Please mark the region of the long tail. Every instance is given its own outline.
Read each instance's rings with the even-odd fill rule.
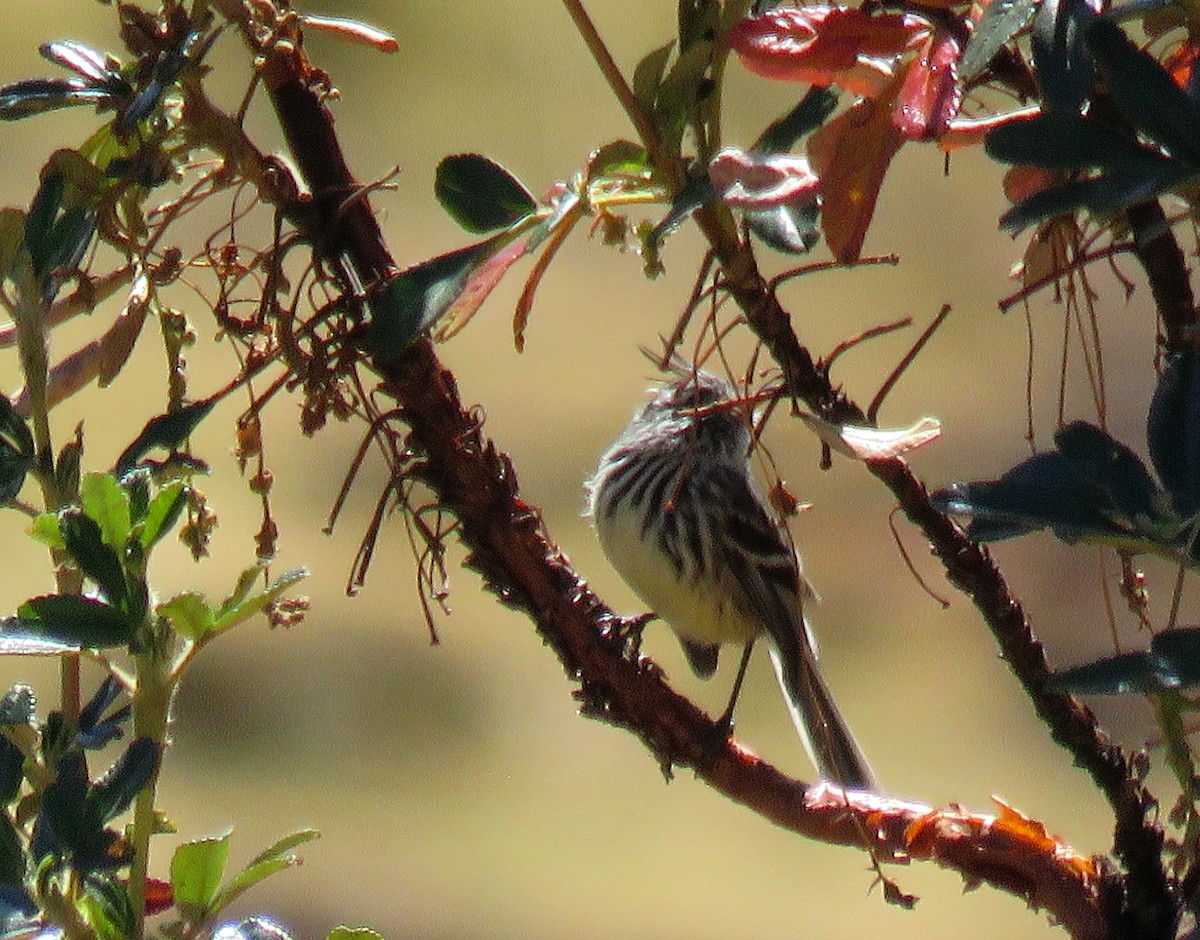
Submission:
[[[821,777],[848,789],[877,790],[876,780],[861,750],[838,708],[819,670],[814,651],[808,644],[801,642],[795,670],[790,670],[774,643],[770,643],[770,656],[798,733]]]

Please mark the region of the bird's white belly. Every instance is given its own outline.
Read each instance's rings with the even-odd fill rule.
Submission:
[[[679,578],[670,560],[651,542],[641,541],[641,516],[636,512],[620,511],[610,518],[597,521],[597,532],[602,549],[615,569],[658,617],[667,622],[677,635],[690,641],[706,645],[727,643],[746,644],[762,631],[761,625],[746,618],[735,605],[730,591],[722,588],[732,580],[727,572],[720,572],[720,578],[704,578],[695,583],[685,575]]]

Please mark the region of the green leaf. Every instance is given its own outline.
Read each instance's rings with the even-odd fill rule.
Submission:
[[[214,407],[215,399],[196,402],[156,417],[147,422],[143,430],[118,458],[114,471],[119,476],[123,476],[132,469],[145,453],[156,446],[171,451],[185,440]]]
[[[629,140],[611,140],[611,142],[597,148],[588,154],[587,173],[587,182],[593,182],[606,176],[638,176],[649,181],[649,177],[653,170],[646,161],[646,148]]]
[[[92,877],[84,880],[80,906],[97,940],[125,940],[135,934],[135,916],[124,884],[112,877]]]
[[[481,234],[505,228],[538,210],[536,200],[520,181],[498,164],[478,154],[463,154],[445,157],[437,168],[435,180],[435,196],[446,211],[468,232]]]
[[[269,587],[256,593],[245,595],[235,600],[236,594],[223,604],[212,626],[212,631],[225,631],[248,619],[259,612],[293,586],[308,577],[307,569],[299,568],[286,572],[275,580]]]
[[[225,908],[247,891],[274,873],[296,866],[302,861],[298,855],[291,853],[291,849],[319,837],[319,831],[312,829],[304,829],[285,837],[261,853],[219,890],[210,903],[210,912],[215,913]]]
[[[155,545],[173,526],[186,504],[189,491],[188,485],[182,481],[176,480],[163,487],[152,499],[148,505],[139,535],[140,542],[147,551]]]
[[[14,207],[0,208],[0,279],[4,278],[11,272],[21,247],[24,238],[25,224],[25,213]]]
[[[641,59],[635,68],[633,79],[633,89],[635,96],[643,109],[649,112],[653,111],[655,102],[669,58],[675,43],[671,41],[653,50]]]
[[[47,638],[88,648],[100,648],[126,646],[132,641],[138,624],[121,610],[97,600],[77,595],[47,595],[29,600],[17,610],[23,626]]]
[[[1037,0],[991,0],[970,35],[958,67],[959,80],[965,84],[970,83],[984,71],[1003,46],[1017,36],[1031,20],[1037,5]]]
[[[167,618],[178,633],[193,640],[199,640],[213,628],[215,613],[211,606],[202,595],[196,592],[182,592],[156,607],[156,613]]]
[[[117,553],[123,552],[131,530],[130,498],[112,474],[91,472],[84,475],[80,483],[80,504],[85,514],[99,526],[104,542]]]
[[[370,928],[364,927],[353,927],[339,926],[331,931],[327,936],[327,940],[384,940],[383,936]]]
[[[282,857],[288,854],[291,850],[320,838],[320,831],[314,828],[304,828],[285,835],[256,855],[247,865],[251,866]]]
[[[228,860],[230,840],[232,833],[231,829],[220,835],[183,843],[176,848],[170,864],[170,878],[175,904],[184,914],[192,918],[203,917],[208,913],[210,904],[216,896]]]
[[[97,522],[77,509],[70,508],[60,513],[60,526],[67,549],[85,574],[99,586],[109,604],[116,608],[127,609],[129,595],[124,570],[117,552],[104,542],[102,530]]]
[[[59,516],[57,513],[42,513],[34,518],[28,531],[29,535],[36,540],[52,548],[65,549],[67,544],[63,538]]]

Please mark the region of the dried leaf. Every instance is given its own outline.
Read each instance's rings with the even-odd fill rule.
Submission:
[[[801,413],[802,420],[832,449],[852,459],[865,460],[878,460],[894,458],[931,442],[940,436],[941,428],[939,420],[931,417],[923,417],[907,428],[878,428],[845,424],[837,425],[812,414]]]

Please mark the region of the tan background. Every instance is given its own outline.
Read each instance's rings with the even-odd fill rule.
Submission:
[[[280,566],[309,565],[315,609],[307,624],[285,633],[254,624],[205,653],[182,691],[161,797],[184,838],[235,826],[235,863],[296,826],[323,830],[301,869],[276,877],[237,907],[271,912],[303,937],[321,937],[336,923],[371,924],[389,937],[977,937],[1050,936],[1043,917],[991,889],[964,894],[958,877],[924,865],[890,872],[922,901],[911,914],[884,905],[859,852],[801,842],[711,792],[684,771],[667,787],[652,757],[629,735],[576,716],[571,684],[526,621],[500,608],[454,560],[452,616],[439,618],[442,645],[430,647],[413,590],[413,566],[399,518],[387,526],[367,588],[353,601],[341,592],[358,539],[384,477],[370,462],[332,539],[319,533],[363,428],[334,426],[310,441],[298,435],[294,399],[272,405],[268,450],[282,528]],[[815,505],[793,528],[824,602],[812,613],[828,674],[881,777],[895,794],[986,810],[997,793],[1086,852],[1106,850],[1112,823],[1084,777],[1047,738],[964,598],[942,612],[909,575],[887,531],[888,493],[861,468],[844,462],[821,474],[815,440],[796,424],[777,420],[773,451],[794,492]],[[335,108],[342,140],[361,179],[404,167],[395,191],[375,199],[397,258],[409,264],[467,242],[432,199],[433,166],[444,153],[484,151],[539,191],[573,173],[596,145],[631,133],[557,3],[459,3],[332,3],[315,12],[360,16],[394,31],[402,51],[391,57],[317,38],[312,49],[344,94]],[[907,315],[925,324],[945,301],[956,311],[889,400],[882,419],[897,425],[931,413],[943,419],[946,438],[912,460],[930,483],[994,475],[1024,456],[1025,321],[995,310],[1020,246],[998,231],[1000,170],[976,152],[955,156],[948,179],[934,148],[909,146],[891,171],[866,251],[902,253],[900,268],[813,274],[784,292],[800,336],[818,354],[860,330]],[[551,530],[603,597],[620,610],[638,610],[581,519],[581,482],[642,395],[650,373],[636,347],[670,328],[689,289],[701,248],[685,231],[666,245],[668,276],[646,283],[635,258],[574,237],[544,281],[523,356],[513,351],[508,323],[521,276],[499,290],[472,327],[443,349],[467,400],[487,403],[487,429],[516,462],[526,499],[542,507]],[[1099,586],[1100,555],[1034,538],[996,550],[1057,663],[1111,649]],[[251,554],[257,513],[228,453],[239,403],[229,403],[195,441],[216,470],[208,488],[222,519],[211,560],[195,567],[180,553],[161,559],[154,574],[161,596],[196,585],[219,596]],[[1097,271],[1114,432],[1141,449],[1153,334],[1147,290],[1126,303],[1109,274]],[[89,396],[55,414],[59,441],[87,416],[88,467],[105,467],[163,402],[162,356],[150,325],[132,365],[102,400]],[[35,54],[38,42],[72,36],[115,50],[110,9],[82,0],[4,5],[0,81],[55,72]],[[0,202],[26,205],[47,152],[82,141],[97,119],[84,111],[0,128]],[[737,729],[752,747],[797,775],[810,774],[764,662],[756,660]],[[671,36],[675,5],[594,1],[590,6],[624,69]],[[727,140],[745,145],[801,92],[736,73],[727,98]],[[0,521],[5,567],[0,611],[51,585],[43,556],[14,514]],[[1035,302],[1039,434],[1051,432],[1063,312],[1044,295]],[[912,333],[877,341],[841,360],[834,377],[864,404],[911,341]],[[662,625],[648,629],[647,648],[684,692],[718,709],[731,676],[698,684]],[[233,367],[228,349],[211,346],[212,321],[200,306],[188,309],[204,346],[192,355],[191,387],[198,397],[221,385]],[[1120,740],[1138,743],[1152,731],[1138,703],[1097,702]],[[0,662],[0,682],[34,681],[46,710],[55,699],[52,665]],[[916,534],[902,523],[899,531],[920,570],[940,590],[950,590]],[[109,310],[55,338],[55,352],[67,352],[109,323]],[[212,61],[242,69],[232,36],[220,41]],[[1152,567],[1152,587],[1169,596],[1169,571]],[[173,839],[161,839],[153,867],[163,874]],[[1083,396],[1072,393],[1072,415],[1089,415]],[[3,365],[7,389],[16,384],[11,352]],[[270,134],[261,101],[251,126]],[[1126,642],[1135,640],[1129,616],[1119,618]]]

